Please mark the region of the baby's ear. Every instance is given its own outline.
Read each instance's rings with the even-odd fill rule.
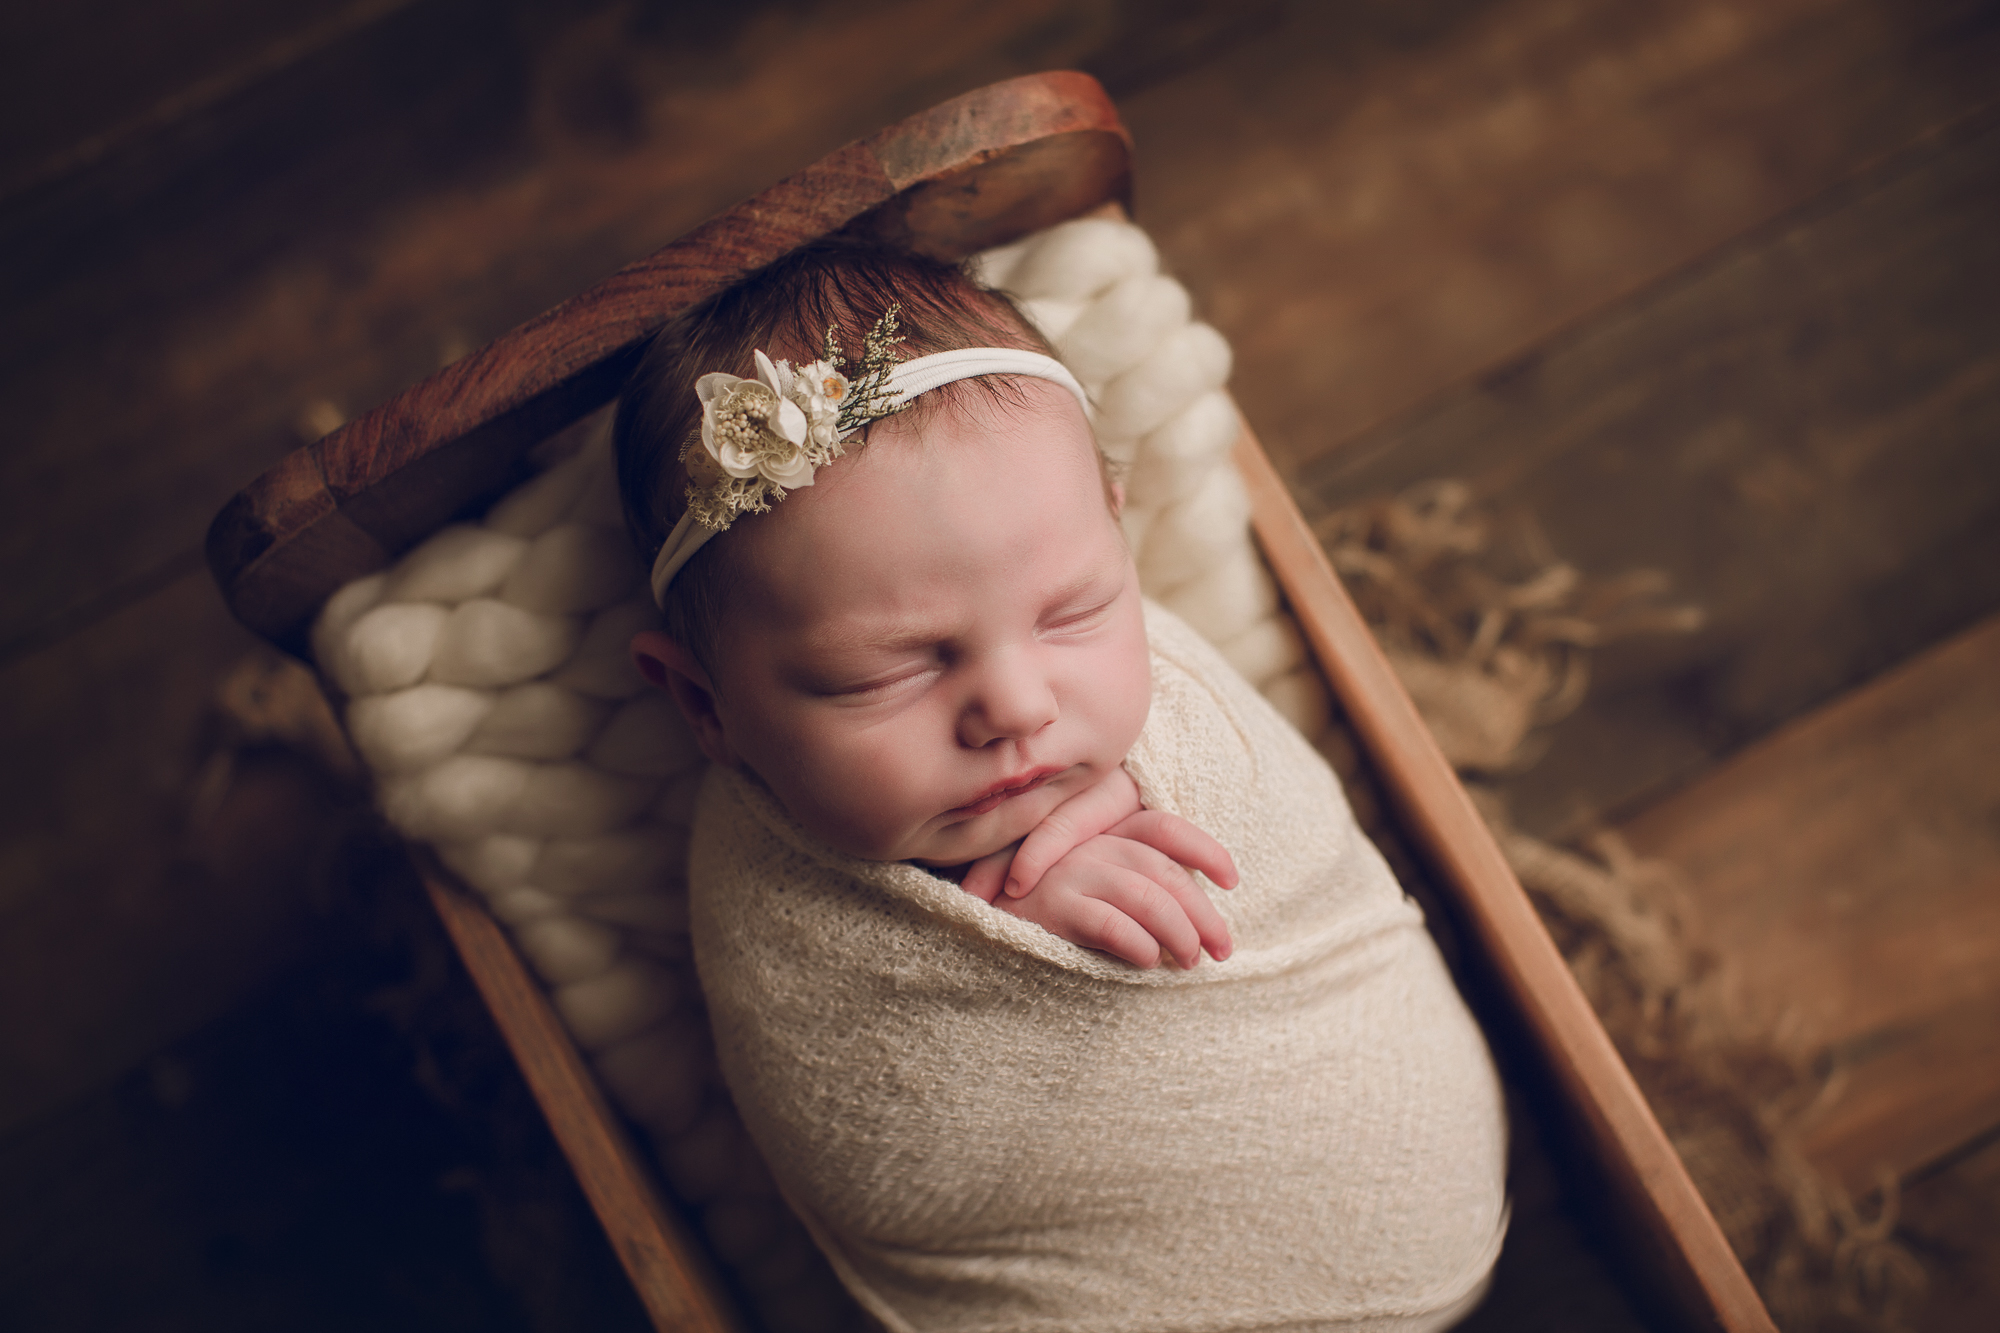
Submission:
[[[732,767],[737,763],[728,744],[716,706],[712,683],[706,671],[687,648],[659,630],[648,630],[635,635],[629,647],[636,667],[649,683],[668,694],[686,718],[704,755],[716,763]]]

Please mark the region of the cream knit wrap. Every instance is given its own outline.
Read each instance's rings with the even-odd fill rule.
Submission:
[[[1205,641],[1169,613],[1148,606],[1154,684],[1151,716],[1127,763],[1149,807],[1180,814],[1217,837],[1235,856],[1242,886],[1214,895],[1237,945],[1227,963],[1143,971],[1071,945],[910,864],[861,862],[807,837],[752,778],[714,771],[701,794],[690,872],[695,950],[726,1078],[779,1183],[854,1292],[893,1330],[1433,1329],[1450,1324],[1480,1292],[1503,1235],[1505,1132],[1498,1085],[1484,1045],[1414,908],[1350,817],[1338,783],[1318,754]]]

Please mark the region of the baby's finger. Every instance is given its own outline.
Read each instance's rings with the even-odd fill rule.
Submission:
[[[1200,871],[1221,888],[1230,889],[1237,885],[1239,876],[1230,854],[1210,835],[1185,819],[1158,810],[1139,810],[1107,830],[1114,835],[1153,847],[1181,865]]]
[[[999,897],[1005,877],[1019,844],[1014,843],[971,863],[961,883],[962,890],[991,905]]]
[[[1120,870],[1105,883],[1093,890],[1091,896],[1115,908],[1139,927],[1183,968],[1193,968],[1199,961],[1204,944],[1185,906],[1178,897],[1151,878],[1138,872]]]
[[[1016,899],[1028,895],[1045,873],[1071,851],[1112,826],[1138,809],[1138,790],[1132,779],[1119,768],[1082,792],[1066,800],[1025,837],[1016,853],[1005,884],[1005,892]]]
[[[1108,856],[1115,855],[1119,863],[1151,880],[1175,900],[1198,936],[1199,946],[1217,961],[1225,960],[1233,950],[1233,942],[1220,912],[1202,888],[1182,866],[1150,845],[1113,835],[1092,844]],[[1183,966],[1193,966],[1193,960],[1182,956]]]
[[[1097,909],[1087,921],[1079,923],[1076,937],[1071,941],[1084,947],[1102,950],[1142,970],[1150,969],[1158,964],[1162,953],[1161,942],[1144,926],[1116,907],[1100,899],[1089,904],[1090,908]]]
[[[1078,947],[1103,951],[1143,970],[1157,965],[1161,954],[1159,943],[1145,929],[1113,905],[1094,895],[1075,892],[1072,886],[1052,884],[1043,891],[1024,899],[999,898],[994,905],[1000,910],[1032,922]],[[1127,873],[1115,867],[1106,867],[1113,874]]]

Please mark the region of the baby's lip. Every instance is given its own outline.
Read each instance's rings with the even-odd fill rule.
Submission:
[[[996,783],[965,804],[947,811],[947,815],[965,817],[986,813],[995,808],[1006,800],[1038,787],[1049,778],[1065,771],[1065,766],[1051,765],[1029,770]]]

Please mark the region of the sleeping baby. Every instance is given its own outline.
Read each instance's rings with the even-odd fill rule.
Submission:
[[[689,874],[695,953],[727,1085],[784,1193],[855,1296],[892,1330],[1430,1329],[1448,1327],[1477,1303],[1505,1230],[1504,1119],[1490,1058],[1413,907],[1351,819],[1335,777],[1308,744],[1193,631],[1143,599],[1118,520],[1123,494],[1095,445],[1085,393],[1013,305],[953,267],[896,251],[828,242],[796,252],[693,310],[657,337],[631,379],[616,425],[619,479],[631,525],[648,551],[665,628],[633,640],[640,670],[679,704],[713,766],[696,816]]]

